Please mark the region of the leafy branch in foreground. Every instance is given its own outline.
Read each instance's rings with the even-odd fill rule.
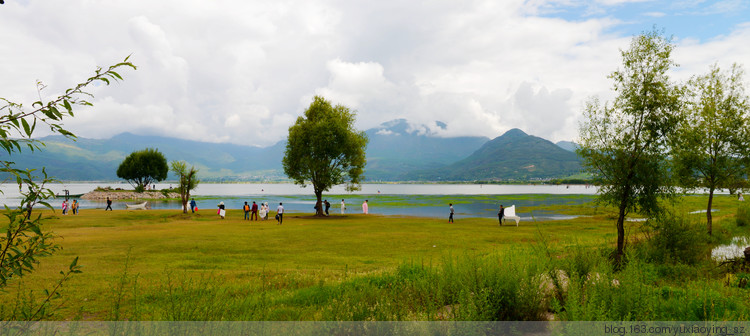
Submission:
[[[61,247],[53,242],[55,234],[42,231],[43,218],[40,213],[33,212],[36,206],[53,209],[46,200],[54,197],[54,193],[45,186],[54,181],[42,167],[42,176],[35,176],[35,169],[16,169],[9,157],[15,153],[20,153],[25,146],[32,151],[41,149],[44,144],[40,141],[32,138],[38,124],[46,124],[52,132],[71,138],[75,138],[74,134],[62,127],[63,118],[74,117],[73,110],[74,106],[93,106],[87,99],[94,96],[84,89],[93,83],[102,82],[108,85],[113,81],[123,80],[118,72],[121,67],[136,69],[135,65],[129,62],[129,56],[122,61],[105,69],[97,68],[93,76],[69,89],[65,93],[45,102],[40,93],[45,87],[41,82],[37,82],[38,101],[32,103],[30,109],[19,103],[0,97],[0,146],[9,156],[0,158],[0,173],[4,178],[3,182],[16,181],[22,198],[19,207],[4,206],[3,215],[7,218],[7,222],[3,227],[5,233],[0,235],[0,290],[6,288],[10,280],[21,277],[33,271],[40,257],[51,255]],[[80,272],[77,257],[70,266],[68,272],[61,272],[63,277],[52,290],[45,290],[45,297],[38,307],[30,307],[19,315],[13,314],[13,318],[32,320],[48,316],[50,301],[58,296],[58,290],[71,275]],[[7,316],[0,316],[1,320]]]

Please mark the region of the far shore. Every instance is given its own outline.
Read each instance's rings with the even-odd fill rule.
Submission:
[[[89,200],[105,200],[108,198],[112,200],[119,200],[158,199],[175,199],[180,198],[180,194],[175,192],[164,193],[160,191],[146,191],[139,193],[132,190],[108,190],[106,191],[92,191],[84,194],[79,198]]]

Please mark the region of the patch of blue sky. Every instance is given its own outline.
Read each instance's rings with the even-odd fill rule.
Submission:
[[[539,15],[545,17],[558,18],[570,21],[580,21],[598,18],[606,18],[616,20],[617,24],[611,26],[607,32],[619,35],[628,36],[651,30],[654,26],[679,40],[690,39],[705,41],[731,34],[733,30],[740,25],[750,23],[750,1],[740,0],[705,1],[701,0],[656,1],[601,0],[599,1],[571,1],[551,2],[540,9]]]

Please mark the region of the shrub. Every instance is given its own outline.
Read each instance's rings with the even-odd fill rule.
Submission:
[[[736,215],[735,219],[736,221],[736,225],[739,227],[743,227],[747,226],[750,221],[750,207],[744,206],[739,206]]]
[[[666,213],[657,217],[654,223],[650,228],[651,237],[647,243],[647,252],[650,260],[657,263],[672,263],[677,262],[691,265],[696,263],[700,259],[701,251],[699,247],[704,240],[704,233],[701,227],[685,217],[677,216],[670,213]]]

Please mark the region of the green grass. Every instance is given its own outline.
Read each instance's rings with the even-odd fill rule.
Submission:
[[[588,216],[565,221],[521,222],[521,226],[497,226],[495,218],[467,218],[450,225],[445,219],[352,215],[312,218],[307,214],[287,214],[283,225],[276,225],[274,220],[255,222],[243,221],[241,210],[229,210],[225,221],[209,212],[186,216],[175,210],[115,211],[87,210],[77,216],[46,213],[49,218],[45,228],[58,233],[63,250],[42,260],[37,271],[10,285],[0,297],[3,302],[12,302],[18,293],[50,286],[76,255],[84,272],[66,283],[63,290],[64,304],[52,319],[117,320],[122,319],[167,320],[536,320],[555,314],[558,319],[627,319],[650,318],[669,319],[694,318],[736,319],[749,317],[747,289],[724,285],[725,274],[710,261],[703,260],[690,265],[651,262],[654,252],[645,244],[648,235],[638,223],[628,223],[629,242],[644,246],[632,249],[632,266],[619,273],[613,272],[606,257],[616,238],[611,210],[589,204],[539,206],[560,212],[575,206]],[[720,196],[715,200],[714,237],[699,240],[701,250],[749,230],[735,225],[736,201],[730,196]],[[572,289],[557,298],[543,297],[538,290],[542,273],[555,275],[556,269],[569,273]],[[699,222],[702,216],[685,214],[705,206],[705,196],[688,196],[674,206],[675,211]],[[596,271],[607,279],[620,279],[622,287],[586,285],[586,275]],[[698,312],[712,303],[714,311]],[[680,308],[682,301],[695,305]],[[648,298],[661,295],[663,302]],[[658,304],[655,309],[641,307]]]

